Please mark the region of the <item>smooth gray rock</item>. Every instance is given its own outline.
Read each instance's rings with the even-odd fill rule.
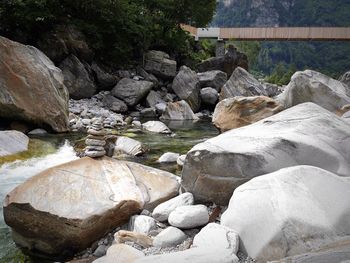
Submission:
[[[135,232],[145,234],[147,235],[152,231],[157,229],[157,224],[156,220],[149,216],[141,215],[134,215],[136,216],[132,216],[129,221],[129,230]]]
[[[219,99],[219,93],[214,89],[210,87],[207,87],[200,90],[200,95],[202,103],[206,105],[213,106],[216,104]]]
[[[206,226],[194,237],[193,242],[193,247],[209,248],[214,248],[221,249],[223,248],[231,250],[233,254],[237,254],[239,247],[239,238],[238,234],[231,229],[227,227],[215,223],[211,223]]]
[[[129,106],[135,106],[145,97],[146,97],[152,88],[154,84],[152,82],[146,81],[137,81],[132,79],[124,78],[113,88],[112,93],[112,95],[122,100]]]
[[[221,224],[230,228],[238,233],[241,241],[240,249],[259,262],[275,260],[312,251],[333,242],[336,238],[350,237],[350,204],[344,200],[350,200],[350,181],[337,175],[313,166],[294,166],[255,178],[236,189],[232,196],[228,208],[221,217]]]
[[[248,97],[249,96],[258,96],[262,95],[266,96],[268,95],[263,86],[259,81],[255,79],[253,75],[252,75],[244,69],[238,66],[233,72],[230,78],[222,88],[220,95],[220,100],[233,97],[240,96]]]
[[[145,153],[146,150],[142,143],[134,139],[128,137],[122,136],[121,136],[117,138],[115,145],[114,151],[114,155],[117,156],[122,153],[122,154],[126,154],[134,156],[139,156]]]
[[[105,95],[103,98],[102,103],[103,103],[105,107],[114,112],[119,113],[124,113],[128,111],[128,107],[125,102],[111,95]]]
[[[64,78],[64,83],[68,90],[71,99],[78,99],[89,98],[93,96],[96,92],[97,88],[94,83],[93,79],[89,72],[81,61],[74,55],[69,55],[59,66],[62,71]]]
[[[179,72],[174,79],[172,86],[172,88],[177,96],[182,100],[185,100],[190,106],[193,111],[196,112],[198,111],[201,105],[200,96],[200,86],[199,79],[196,73],[189,68],[185,66],[182,66]]]
[[[228,131],[193,147],[187,154],[186,160],[182,173],[182,188],[194,194],[196,201],[212,201],[218,204],[226,205],[234,189],[252,178],[287,167],[303,164],[315,166],[328,170],[341,176],[350,176],[350,125],[341,118],[317,105],[312,103],[304,103],[288,109],[268,118],[244,127]]]
[[[176,61],[170,59],[169,55],[161,51],[150,50],[146,55],[145,68],[145,70],[161,78],[171,78],[175,77],[176,73],[177,65]]]
[[[96,257],[101,257],[105,255],[106,255],[107,249],[106,245],[102,244],[101,246],[100,244],[94,252],[93,255]]]
[[[36,129],[35,129],[29,132],[28,135],[43,135],[47,134],[47,131],[43,129],[39,128],[38,128]]]
[[[165,102],[162,98],[162,97],[159,92],[158,92],[151,90],[146,98],[146,105],[149,107],[154,107],[159,103],[165,103]]]
[[[306,102],[312,102],[332,112],[336,112],[346,105],[350,104],[350,87],[341,82],[315,71],[310,70],[306,70],[302,72],[296,72],[292,77],[290,82],[282,94],[281,93],[276,99],[286,108]]]
[[[163,203],[158,205],[154,210],[152,214],[152,217],[159,221],[164,222],[162,221],[167,221],[170,213],[178,207],[183,206],[189,205],[193,205],[194,201],[193,195],[190,193],[184,193],[167,201]]]
[[[171,132],[171,130],[163,123],[159,121],[149,121],[147,122],[142,124],[142,127],[146,130],[150,132],[166,134],[170,134]]]
[[[167,104],[164,102],[160,102],[162,103],[157,103],[155,106],[155,108],[158,114],[163,114],[165,111],[167,107]]]
[[[207,224],[209,220],[209,216],[208,211],[206,206],[202,205],[191,205],[187,206],[182,206],[178,207],[173,211],[169,214],[168,221],[170,225],[183,229],[187,229],[194,228]]]
[[[162,163],[176,163],[178,158],[180,155],[178,153],[168,152],[166,153],[165,153],[159,158],[157,162]]]
[[[187,102],[185,100],[181,100],[181,101],[170,103],[168,103],[165,110],[160,118],[160,119],[169,120],[196,120],[198,119]]]
[[[206,87],[210,87],[214,89],[219,92],[221,91],[221,89],[226,82],[227,82],[227,75],[226,73],[219,70],[212,70],[214,71],[209,71],[196,74],[198,75],[201,87],[202,88]]]
[[[187,250],[166,254],[150,256],[145,257],[137,260],[132,263],[238,263],[239,261],[236,255],[232,254],[231,250],[225,249],[220,249],[196,248],[192,248]]]
[[[21,152],[29,150],[28,149],[29,138],[24,134],[21,132],[13,130],[8,130],[10,131],[0,131],[0,157],[1,157],[14,154]]]
[[[153,246],[165,248],[166,247],[175,247],[180,244],[185,240],[187,239],[187,235],[184,232],[177,228],[170,226],[165,229],[156,236],[153,241]]]

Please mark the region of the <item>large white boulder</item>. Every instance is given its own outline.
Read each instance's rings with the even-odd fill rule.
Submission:
[[[350,188],[350,182],[337,175],[313,166],[296,166],[279,170],[273,173],[258,177],[239,187],[234,192],[227,209],[221,219],[221,224],[230,228],[238,233],[241,241],[240,249],[259,262],[266,262],[272,260],[277,260],[289,256],[300,254],[314,250],[331,242],[340,237],[350,236]]]
[[[117,227],[127,222],[132,215],[137,213],[144,209],[150,209],[176,195],[178,191],[179,184],[175,175],[136,163],[120,161],[105,157],[99,160],[86,157],[51,168],[31,178],[16,188],[6,196],[4,203],[4,220],[12,229],[14,240],[18,246],[26,248],[31,253],[53,259],[62,260],[88,247],[93,243]]]
[[[243,183],[255,177],[287,167],[304,164],[320,167],[342,176],[350,176],[350,124],[343,119],[313,103],[304,103],[296,106],[270,117],[250,125],[229,131],[195,146],[188,152],[182,173],[182,187],[194,195],[195,199],[202,201],[213,201],[218,204],[226,204],[231,196],[234,189]]]
[[[292,77],[290,82],[282,94],[277,97],[278,101],[287,108],[306,102],[312,102],[330,111],[335,112],[341,109],[345,105],[350,104],[350,87],[344,83],[329,77],[321,73],[310,70],[306,70],[302,72],[296,72]]]

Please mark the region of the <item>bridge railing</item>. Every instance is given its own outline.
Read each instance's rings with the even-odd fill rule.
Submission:
[[[266,27],[232,28],[197,28],[186,25],[180,25],[184,30],[190,32],[197,40],[201,38],[210,38],[226,40],[232,39],[239,40],[312,40],[316,40],[327,41],[331,40],[344,41],[350,41],[350,27]]]

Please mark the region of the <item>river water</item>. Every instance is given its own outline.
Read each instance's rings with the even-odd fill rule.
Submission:
[[[31,138],[29,151],[20,154],[9,159],[0,159],[0,199],[3,200],[7,194],[19,184],[38,173],[46,169],[72,160],[77,159],[73,147],[74,143],[83,138],[84,134],[67,134],[63,135],[49,135],[41,137]],[[184,154],[196,144],[217,135],[218,131],[207,121],[194,122],[173,122],[167,123],[168,127],[173,131],[173,135],[165,135],[148,133],[131,129],[127,130],[118,131],[119,134],[131,137],[142,142],[149,150],[144,156],[135,158],[128,158],[129,160],[139,162],[157,168],[169,171],[179,175],[182,172],[173,164],[159,164],[156,161],[162,154],[169,151]],[[16,247],[11,238],[10,230],[4,222],[2,206],[0,206],[0,263],[9,263],[34,262],[33,259],[26,258]]]

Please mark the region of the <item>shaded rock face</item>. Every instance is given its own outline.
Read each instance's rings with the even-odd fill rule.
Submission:
[[[254,179],[236,189],[232,197],[228,208],[221,218],[221,223],[237,232],[240,236],[241,244],[240,248],[259,262],[266,262],[304,253],[319,249],[319,247],[326,245],[341,237],[347,237],[350,241],[350,204],[344,201],[350,199],[350,181],[320,168],[309,166],[296,166],[283,169]]]
[[[152,88],[154,84],[152,82],[146,81],[137,81],[132,79],[124,78],[113,88],[112,93],[112,95],[122,100],[129,106],[135,106],[145,97],[146,97]]]
[[[182,66],[179,73],[177,75],[174,79],[173,83],[172,88],[176,94],[179,98],[186,101],[190,106],[194,112],[198,111],[201,105],[199,91],[200,93],[200,86],[199,79],[196,73],[189,68],[185,66]]]
[[[202,103],[203,104],[209,106],[210,108],[210,106],[214,107],[219,98],[219,94],[218,93],[214,88],[208,87],[206,88],[201,89],[200,94],[201,99]]]
[[[310,70],[306,70],[302,72],[296,72],[292,77],[290,82],[282,94],[280,94],[276,99],[287,108],[305,102],[312,102],[330,111],[335,112],[339,110],[345,105],[350,104],[350,87],[341,82],[315,71]]]
[[[125,102],[111,95],[105,95],[103,98],[102,102],[106,108],[107,108],[114,112],[119,113],[123,113],[128,111],[128,107]]]
[[[69,131],[68,120],[68,93],[63,81],[63,76],[61,70],[55,67],[53,63],[39,50],[30,46],[26,46],[2,37],[0,39],[0,117],[24,120],[39,125],[48,124],[54,131],[61,132]]]
[[[350,257],[350,238],[341,239],[329,244],[325,247],[323,247],[317,251],[289,257],[280,260],[272,261],[270,263],[304,263],[337,262],[346,262]]]
[[[7,195],[4,205],[4,214],[5,222],[12,228],[14,241],[28,252],[39,256],[57,260],[63,260],[77,252],[89,247],[92,243],[105,235],[115,228],[128,221],[129,217],[143,209],[152,209],[160,203],[176,195],[178,191],[179,185],[175,175],[135,163],[119,161],[105,157],[101,160],[96,160],[86,157],[75,161],[51,168],[26,181]]]
[[[350,172],[350,126],[343,119],[328,111],[312,103],[304,103],[265,119],[247,126],[228,131],[193,147],[188,153],[182,172],[182,185],[186,191],[192,192],[196,200],[203,201],[212,201],[216,203],[226,205],[234,189],[252,178],[284,168],[301,164],[311,165],[325,169],[341,176],[349,176]]]
[[[59,26],[51,32],[46,35],[39,41],[38,45],[41,50],[53,61],[58,64],[64,60],[68,55],[73,54],[81,60],[89,62],[93,60],[94,55],[92,51],[89,47],[87,43],[83,34],[73,26]]]
[[[191,108],[186,101],[182,100],[177,102],[172,103],[168,103],[166,108],[164,112],[161,117],[161,119],[168,120],[194,120],[198,119],[193,112]]]
[[[0,157],[1,157],[14,154],[19,152],[26,151],[28,148],[29,138],[24,134],[21,132],[12,130],[10,131],[0,131]]]
[[[243,97],[252,96],[258,96],[262,95],[266,96],[268,95],[264,88],[264,86],[249,73],[244,69],[239,67],[235,69],[230,78],[227,82],[222,88],[220,95],[220,100],[237,96],[245,96]]]
[[[259,96],[255,97],[237,97],[225,99],[218,103],[215,109],[212,120],[213,124],[222,132],[241,127],[248,125],[263,119],[271,116],[283,110],[283,107],[273,99],[263,96]]]
[[[219,70],[225,72],[229,77],[237,67],[241,67],[247,70],[248,70],[248,60],[246,55],[237,51],[233,46],[229,46],[227,53],[224,56],[220,57],[216,57],[208,59],[199,64],[198,67],[199,72],[204,72],[214,70]]]
[[[145,66],[145,70],[161,78],[171,78],[175,77],[176,73],[177,65],[176,61],[170,59],[169,55],[165,53],[160,51],[156,51],[152,50],[147,53],[146,56]]]
[[[99,89],[102,90],[111,90],[117,83],[119,79],[117,77],[110,74],[104,71],[100,66],[95,63],[92,63],[91,68],[91,69],[93,72]]]
[[[213,71],[209,71],[200,73],[197,74],[199,78],[200,84],[202,88],[209,87],[210,87],[220,92],[221,89],[224,84],[226,83],[227,79],[227,75],[226,73],[219,70],[211,70]]]
[[[92,77],[88,71],[78,58],[73,55],[68,56],[60,65],[60,67],[64,76],[64,82],[69,92],[70,98],[79,100],[77,99],[90,98],[95,94],[97,89],[95,85]]]

